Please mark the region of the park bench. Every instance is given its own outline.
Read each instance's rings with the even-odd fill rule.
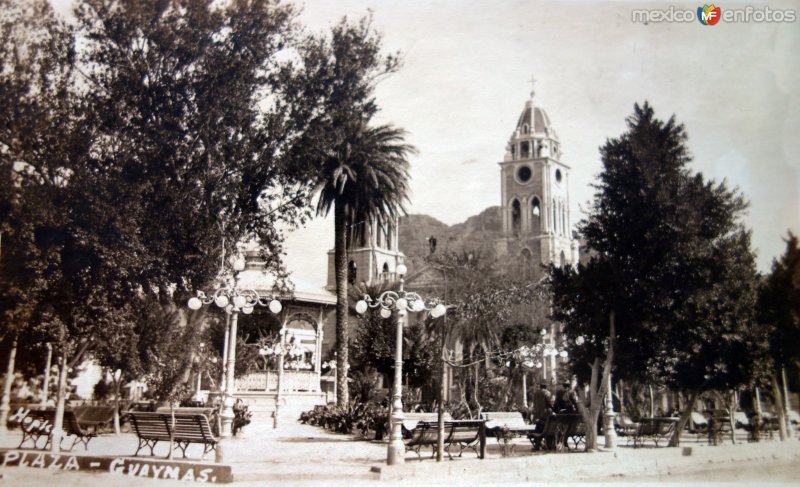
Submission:
[[[453,420],[449,413],[444,413],[444,425],[443,438],[446,452],[452,460],[451,446],[455,445],[459,447],[459,457],[466,448],[471,448],[476,452],[479,458],[485,458],[485,429],[483,420]],[[438,441],[438,422],[437,413],[405,413],[403,423],[406,451],[411,450],[416,452],[421,461],[420,449],[425,446],[431,446],[433,455]]]
[[[68,436],[72,436],[73,440],[69,450],[71,451],[76,444],[80,443],[84,444],[85,450],[88,450],[88,444],[92,438],[97,436],[96,432],[91,432],[84,430],[73,411],[68,410],[64,412],[63,421],[63,425],[64,437],[61,438],[61,443]],[[52,440],[52,436],[48,439],[48,443]]]
[[[689,432],[695,434],[707,434],[708,428],[709,423],[707,418],[702,414],[693,410],[691,413],[689,425]]]
[[[438,413],[435,412],[431,413],[404,412],[403,427],[408,433],[410,433],[419,426],[430,423],[435,425],[438,421]],[[448,422],[453,420],[449,412],[443,412],[444,422]]]
[[[770,439],[774,438],[774,433],[779,430],[779,421],[777,416],[774,416],[768,413],[762,413],[761,420],[760,431],[762,438],[769,437]]]
[[[535,431],[536,426],[526,422],[521,412],[482,412],[481,415],[486,422],[486,430],[496,437],[498,444],[503,443],[503,454],[506,454],[509,446],[508,441],[515,436],[525,436]],[[515,444],[511,443],[510,448],[513,453]]]
[[[173,409],[175,414],[200,414],[205,415],[208,419],[208,421],[212,428],[212,432],[214,435],[218,435],[221,427],[221,420],[218,409],[214,407],[177,407]],[[172,410],[168,407],[159,407],[154,411],[164,414],[171,414]]]
[[[626,444],[629,443],[636,434],[639,428],[639,423],[634,422],[627,414],[621,413],[614,417],[615,430],[618,435],[626,438]]]
[[[556,414],[547,417],[542,432],[529,432],[528,437],[535,447],[537,442],[544,443],[546,449],[558,451],[562,451],[565,447],[569,449],[568,439],[573,439],[576,446],[582,441],[585,434],[582,418],[577,414]]]
[[[75,415],[80,426],[85,429],[90,428],[96,433],[101,429],[107,428],[113,420],[115,408],[112,406],[82,406],[74,409]]]
[[[216,446],[218,440],[213,435],[207,416],[200,414],[173,414],[154,412],[131,412],[129,416],[132,428],[139,441],[138,447],[134,456],[138,456],[139,451],[145,447],[149,447],[153,457],[156,444],[160,441],[170,442],[171,436],[176,448],[181,450],[186,459],[186,450],[191,443],[203,444],[204,450],[201,459]]]
[[[580,444],[585,442],[585,424],[581,415],[577,414],[576,416],[571,422],[565,434],[568,440],[571,439],[575,446],[576,450]]]
[[[482,442],[480,441],[482,427],[486,424],[481,421],[478,422],[467,420],[465,421],[453,421],[445,424],[445,431],[449,431],[445,443],[445,450],[452,461],[452,457],[450,450],[451,446],[455,445],[459,447],[459,457],[461,457],[465,448],[471,448],[480,459],[482,456],[478,449]],[[484,434],[484,445],[485,443],[485,432]]]
[[[734,424],[735,428],[749,430],[750,426],[750,421],[747,415],[744,411],[735,411],[734,414]]]
[[[210,419],[216,412],[216,408],[208,407],[177,407],[172,409],[168,407],[158,407],[155,412],[163,414],[171,414],[173,411],[177,414],[201,414],[205,416]]]
[[[669,417],[644,417],[639,419],[639,427],[634,437],[633,447],[642,446],[647,439],[652,440],[657,448],[659,441],[670,438],[679,418]]]
[[[722,442],[723,435],[730,434],[731,430],[731,424],[730,417],[727,410],[723,409],[709,409],[704,412],[708,422],[706,429],[709,445],[715,445]],[[749,419],[748,421],[748,429],[749,427]]]
[[[20,422],[22,433],[22,438],[18,448],[22,448],[25,443],[30,441],[33,448],[39,448],[46,449],[52,443],[52,433],[55,422],[55,409],[44,409],[42,410],[29,410],[25,415],[23,410],[18,410],[15,416],[24,417]],[[63,416],[63,434],[58,448],[62,448],[63,441],[69,436],[73,438],[69,448],[70,452],[76,444],[82,443],[88,451],[88,443],[97,435],[93,432],[85,431],[78,422],[74,412],[66,409]],[[39,447],[39,439],[48,438],[43,446]]]
[[[40,438],[44,437],[47,438],[51,434],[54,423],[55,414],[55,410],[51,409],[37,410],[29,410],[21,406],[10,419],[11,423],[18,424],[22,433],[22,438],[20,443],[17,448],[22,448],[25,443],[29,441],[32,443],[32,448],[39,448],[38,443]]]
[[[406,441],[406,451],[410,450],[416,452],[421,461],[420,449],[425,446],[430,446],[435,454],[435,447],[438,441],[438,413],[404,413],[403,425],[403,434]],[[445,423],[453,420],[449,412],[443,414]],[[447,440],[448,430],[445,426],[445,441]]]
[[[484,412],[480,414],[486,421],[486,429],[493,432],[504,427],[508,430],[514,433],[527,435],[527,433],[535,431],[535,426],[525,422],[521,412]]]

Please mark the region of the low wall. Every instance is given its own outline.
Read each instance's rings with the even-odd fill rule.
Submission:
[[[0,450],[0,466],[89,472],[107,472],[111,474],[142,478],[167,479],[206,483],[233,483],[231,467],[227,465],[139,458],[102,456],[74,455],[66,453],[54,454],[40,451],[24,450]]]

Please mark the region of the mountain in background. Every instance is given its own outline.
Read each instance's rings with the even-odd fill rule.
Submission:
[[[401,217],[399,224],[399,250],[405,254],[409,274],[413,273],[431,252],[429,241],[431,237],[436,239],[435,253],[474,251],[474,250],[493,251],[495,246],[495,242],[502,237],[501,206],[494,206],[488,208],[479,214],[468,218],[465,222],[449,226],[427,215],[418,214]]]

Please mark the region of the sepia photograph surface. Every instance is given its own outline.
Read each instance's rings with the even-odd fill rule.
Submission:
[[[702,3],[646,1],[310,0],[0,0],[0,284],[2,392],[0,403],[0,485],[167,485],[182,481],[242,485],[623,485],[733,485],[796,484],[800,471],[800,38],[800,1]]]

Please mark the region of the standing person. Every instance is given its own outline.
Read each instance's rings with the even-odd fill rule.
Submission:
[[[555,397],[547,388],[547,383],[541,383],[538,390],[534,392],[531,419],[531,423],[535,425],[534,433],[543,433],[546,417],[552,414]],[[542,437],[535,437],[533,441],[533,450],[541,450],[542,441]]]
[[[541,383],[538,390],[534,392],[533,399],[533,408],[531,418],[531,422],[535,424],[536,421],[545,419],[552,411],[554,403],[554,396],[548,389],[546,383]]]

